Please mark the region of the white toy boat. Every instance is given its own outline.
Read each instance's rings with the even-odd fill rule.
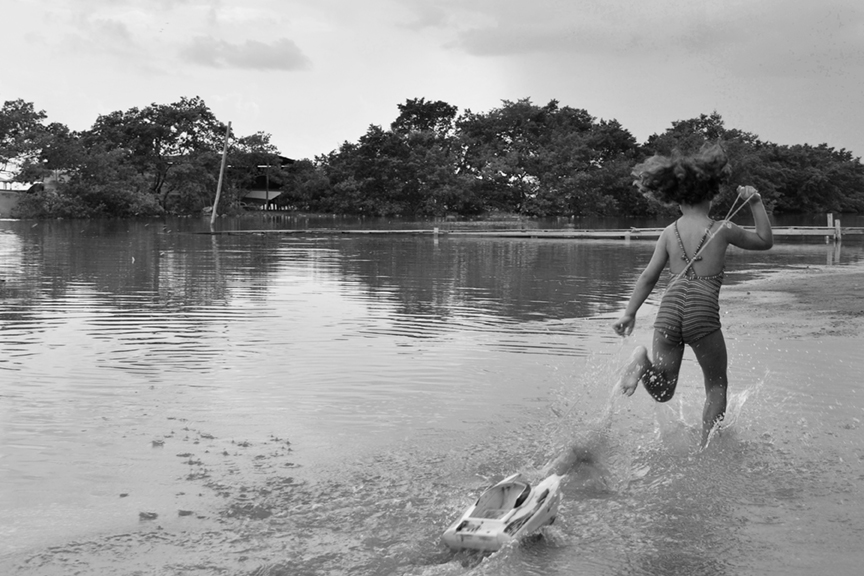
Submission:
[[[446,545],[453,549],[471,549],[493,551],[497,550],[512,540],[528,534],[543,526],[554,522],[561,497],[559,486],[563,476],[551,475],[533,487],[518,473],[508,477],[486,490],[471,507],[444,532],[442,538]]]

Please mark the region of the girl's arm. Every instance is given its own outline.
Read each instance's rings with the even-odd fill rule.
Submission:
[[[740,188],[740,196],[749,204],[754,220],[756,231],[752,232],[733,225],[729,228],[728,239],[729,243],[743,249],[752,250],[769,250],[773,245],[773,234],[768,216],[758,191],[750,185]]]
[[[613,324],[613,328],[618,335],[625,336],[631,334],[635,326],[635,317],[638,310],[650,294],[658,281],[668,260],[668,252],[666,246],[666,242],[669,229],[667,228],[662,233],[655,246],[655,250],[649,263],[638,279],[630,299],[623,315],[617,322]]]

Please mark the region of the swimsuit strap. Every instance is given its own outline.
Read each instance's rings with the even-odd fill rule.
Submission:
[[[715,221],[711,218],[709,225],[706,229],[696,249],[695,255],[696,254],[698,255],[701,250],[706,242],[710,235],[711,230]],[[703,258],[697,255],[696,260],[700,260]]]
[[[693,262],[703,260],[699,253],[706,241],[715,222],[712,219],[701,239],[694,253],[695,256],[692,260]],[[682,258],[687,264],[691,264],[691,260],[688,256],[679,233],[677,222],[677,219],[674,223],[674,228],[677,240],[682,252]]]

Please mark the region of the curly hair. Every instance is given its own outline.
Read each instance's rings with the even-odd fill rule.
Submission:
[[[719,192],[721,184],[727,180],[731,172],[726,152],[720,144],[715,144],[689,156],[683,156],[676,151],[670,156],[654,156],[634,167],[632,174],[636,179],[633,184],[644,194],[664,204],[679,204],[694,205],[714,198]]]

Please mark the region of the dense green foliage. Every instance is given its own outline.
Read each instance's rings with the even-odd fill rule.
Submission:
[[[864,164],[849,151],[824,145],[781,145],[761,141],[757,135],[726,127],[719,113],[673,122],[671,128],[641,144],[615,120],[598,120],[586,111],[559,105],[555,100],[541,107],[528,100],[503,101],[501,106],[485,113],[459,112],[452,104],[419,98],[398,105],[399,114],[388,129],[373,125],[355,142],[346,142],[330,153],[282,166],[267,133],[231,138],[229,164],[218,212],[239,210],[242,191],[267,167],[268,181],[283,193],[275,201],[285,209],[359,215],[423,218],[452,216],[471,217],[498,212],[531,216],[652,216],[670,210],[641,196],[632,185],[632,166],[651,155],[695,151],[708,142],[722,141],[730,156],[734,173],[719,203],[731,203],[736,185],[747,182],[759,188],[769,208],[777,212],[864,212]],[[45,124],[46,115],[22,100],[6,102],[0,113],[0,163],[16,161],[20,182],[55,181],[22,198],[18,215],[34,217],[125,216],[199,212],[213,203],[225,127],[198,97],[99,116],[90,130],[74,134],[61,124]]]

